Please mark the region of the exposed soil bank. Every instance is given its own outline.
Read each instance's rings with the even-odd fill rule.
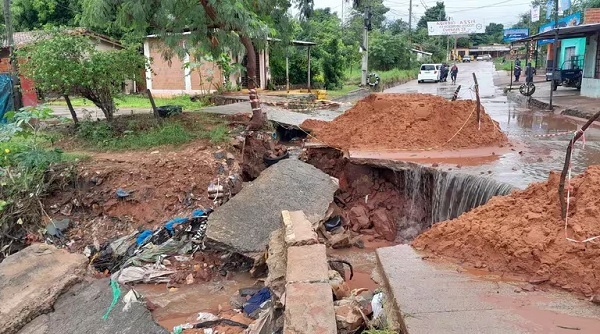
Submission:
[[[498,124],[489,117],[481,106],[481,126],[479,130],[476,113],[476,102],[469,100],[450,101],[442,97],[424,94],[397,94],[379,93],[373,94],[358,102],[353,108],[329,123],[310,121],[304,123],[300,126],[312,131],[317,140],[329,146],[345,149],[399,149],[414,150],[438,148],[451,149],[503,146],[508,143],[507,137],[499,128]]]
[[[339,189],[335,195],[335,204],[340,208],[339,212],[348,228],[369,236],[366,240],[379,239],[400,242],[408,242],[437,222],[458,217],[462,213],[487,202],[493,196],[506,194],[513,189],[508,185],[497,182],[490,178],[457,173],[441,172],[433,168],[426,168],[419,165],[402,162],[366,160],[350,160],[343,158],[341,152],[330,148],[311,148],[306,151],[304,158],[318,168],[339,179]]]
[[[552,172],[546,182],[533,184],[525,190],[515,192],[508,196],[494,198],[489,203],[461,216],[456,219],[437,224],[431,229],[418,237],[412,244],[417,248],[469,262],[477,267],[487,267],[491,271],[503,271],[526,275],[533,282],[543,282],[547,281],[553,285],[589,296],[600,292],[600,245],[597,240],[585,243],[567,241],[565,234],[565,221],[560,218],[560,206],[557,192],[560,174]],[[600,187],[600,166],[591,166],[581,175],[572,180],[571,202],[568,219],[567,237],[577,240],[581,240],[599,235],[600,201],[598,194]]]

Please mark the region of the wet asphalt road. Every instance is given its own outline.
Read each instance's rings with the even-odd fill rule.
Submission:
[[[458,64],[459,70],[457,85],[462,85],[459,99],[475,99],[473,88],[474,84],[472,73],[476,73],[479,85],[481,100],[486,112],[495,120],[499,122],[501,130],[505,132],[515,147],[513,151],[503,154],[497,160],[474,166],[463,166],[460,171],[472,174],[486,174],[499,181],[506,182],[519,188],[524,188],[532,182],[545,180],[551,170],[561,170],[564,162],[565,150],[572,135],[548,136],[547,135],[577,130],[585,121],[544,111],[533,111],[508,100],[500,88],[494,86],[493,79],[496,74],[492,62],[475,62],[468,64]],[[572,165],[574,174],[581,173],[587,166],[600,163],[600,132],[598,128],[590,127],[585,134],[585,149],[579,141],[573,152]],[[438,95],[451,98],[457,86],[448,83],[419,83],[415,80],[384,91],[390,93],[425,93]],[[456,165],[442,165],[441,169],[456,169]]]

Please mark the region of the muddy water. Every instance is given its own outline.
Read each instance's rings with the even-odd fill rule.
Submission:
[[[255,284],[256,279],[251,278],[248,273],[239,273],[234,275],[231,279],[219,279],[209,282],[200,282],[189,285],[182,285],[175,289],[169,290],[165,284],[140,284],[135,286],[136,291],[140,292],[143,296],[157,306],[157,309],[152,312],[153,317],[158,324],[172,332],[174,326],[180,325],[189,322],[194,322],[198,312],[209,312],[217,315],[220,309],[230,310],[230,301],[231,297],[237,295],[240,288],[250,287]]]
[[[500,128],[506,133],[515,147],[507,152],[500,153],[497,159],[482,160],[480,165],[462,167],[460,171],[478,175],[485,174],[499,181],[505,182],[519,188],[524,188],[531,182],[545,180],[550,170],[561,170],[564,162],[565,150],[571,136],[565,135],[551,137],[547,135],[577,130],[585,121],[544,111],[534,111],[520,106],[508,100],[501,90],[493,85],[494,68],[490,62],[477,62],[468,64],[459,64],[459,83],[462,87],[459,98],[466,99],[476,98],[472,90],[473,82],[471,73],[475,72],[478,79],[482,104],[493,119],[499,122]],[[600,164],[600,128],[592,127],[586,131],[586,141],[585,150],[579,142],[573,152],[572,165],[574,173],[580,173],[589,165]],[[410,81],[409,83],[386,90],[386,92],[405,93],[426,93],[440,95],[450,98],[456,88],[449,83],[429,84],[419,84]],[[446,170],[456,170],[458,163],[444,163],[443,159],[436,159],[440,162],[440,168]],[[437,162],[434,156],[431,163]]]

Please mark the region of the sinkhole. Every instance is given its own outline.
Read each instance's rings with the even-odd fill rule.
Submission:
[[[488,202],[492,197],[509,194],[513,189],[511,185],[499,182],[487,177],[454,172],[442,171],[412,163],[402,162],[350,159],[344,158],[341,152],[331,148],[308,148],[303,156],[304,160],[339,180],[339,188],[334,197],[335,209],[343,219],[345,226],[356,232],[366,235],[371,235],[393,241],[405,243],[410,241],[437,222],[453,219],[460,215]]]

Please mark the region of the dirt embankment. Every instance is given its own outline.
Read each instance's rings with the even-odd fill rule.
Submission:
[[[508,143],[506,135],[500,131],[498,124],[489,117],[482,108],[481,127],[479,131],[476,116],[476,102],[469,100],[450,101],[442,97],[424,94],[371,94],[351,109],[331,122],[321,122],[307,119],[300,127],[311,131],[318,141],[333,147],[344,149],[390,149],[411,150],[434,149],[457,149],[502,146]]]
[[[565,221],[561,219],[560,206],[557,192],[560,174],[552,172],[546,182],[533,184],[525,190],[515,192],[507,196],[494,198],[487,204],[471,211],[454,220],[439,223],[417,238],[413,243],[416,248],[465,261],[478,267],[487,267],[490,271],[510,272],[524,275],[531,281],[542,282],[546,281],[553,285],[588,296],[600,293],[600,240],[584,243],[568,241],[565,236]],[[600,188],[600,166],[591,166],[581,175],[573,179],[567,233],[568,237],[577,240],[581,240],[600,235],[600,198],[597,193]]]
[[[56,192],[45,201],[46,212],[54,219],[70,218],[71,224],[67,237],[74,242],[71,248],[75,251],[95,242],[100,244],[115,237],[130,233],[140,228],[155,228],[177,216],[187,217],[193,209],[211,207],[213,201],[208,198],[207,189],[210,183],[220,177],[223,182],[230,173],[234,174],[239,171],[235,155],[210,146],[207,141],[199,140],[180,148],[162,147],[147,151],[93,154],[90,160],[82,162],[78,165],[79,177],[72,187]],[[119,199],[116,193],[119,188],[129,193],[128,197]]]

